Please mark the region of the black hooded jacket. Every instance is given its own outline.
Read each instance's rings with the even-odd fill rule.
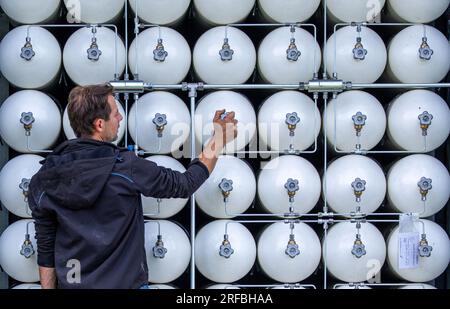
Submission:
[[[197,160],[192,161],[185,174],[158,166],[152,162],[135,156],[134,153],[118,147],[113,144],[87,139],[74,139],[61,144],[53,153],[49,154],[40,170],[31,180],[29,190],[29,203],[35,223],[38,255],[38,265],[46,267],[55,267],[59,288],[137,288],[148,282],[148,273],[144,243],[144,226],[141,194],[157,198],[189,198],[209,176],[208,170],[204,164]],[[76,275],[77,268],[81,277]]]

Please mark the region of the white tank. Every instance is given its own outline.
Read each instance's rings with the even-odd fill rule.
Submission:
[[[117,145],[123,139],[125,132],[125,112],[121,104],[117,99],[116,102],[119,112],[121,115],[123,119],[120,121],[119,125],[118,134],[118,138],[113,143]],[[67,107],[66,107],[63,114],[63,128],[65,135],[67,139],[72,139],[76,138],[76,136],[70,124],[70,120],[69,120]]]
[[[1,42],[0,47],[0,68],[3,75],[10,83],[20,88],[33,89],[38,89],[47,87],[58,77],[61,66],[61,49],[58,42],[51,32],[41,27],[33,26],[20,26],[7,33]],[[28,27],[29,31],[30,44],[26,43]]]
[[[42,286],[39,284],[20,284],[15,286],[11,289],[42,289]]]
[[[331,20],[335,22],[372,22],[378,18],[385,4],[386,0],[356,0],[352,1],[344,0],[327,0],[327,13]]]
[[[184,208],[188,200],[188,199],[179,198],[161,199],[149,197],[142,196],[142,200],[143,210],[144,214],[152,218],[168,218],[176,214]],[[146,158],[146,159],[155,163],[160,166],[184,173],[186,170],[184,166],[179,162],[172,157],[159,155],[155,155]]]
[[[256,65],[256,50],[250,38],[242,30],[232,27],[227,27],[227,44],[224,44],[225,34],[225,26],[213,28],[204,33],[198,40],[195,45],[193,53],[193,61],[194,69],[199,78],[206,83],[213,84],[241,84],[246,82],[253,73]]]
[[[444,143],[449,135],[450,131],[450,110],[446,101],[441,98],[438,94],[428,90],[412,90],[394,99],[389,106],[387,113],[388,121],[388,136],[391,142],[398,148],[402,150],[426,152],[433,151]]]
[[[327,193],[326,191],[327,202],[331,209],[337,213],[348,213],[355,212],[359,208],[361,212],[366,214],[375,212],[380,206],[384,199],[386,192],[386,179],[383,171],[380,165],[371,158],[359,155],[347,155],[334,160],[328,167],[326,175]],[[322,191],[325,195],[325,186]]]
[[[14,0],[0,0],[0,5],[3,11],[7,14],[9,18],[17,23],[22,24],[36,24],[50,21],[50,20],[54,19],[59,11],[60,5],[60,0],[24,0],[20,1]]]
[[[305,287],[299,286],[292,286],[281,285],[277,286],[270,289],[305,289]]]
[[[172,285],[162,284],[152,284],[151,286],[150,284],[148,289],[157,289],[155,290],[162,289],[176,289],[178,288]]]
[[[258,0],[258,5],[261,12],[264,18],[270,22],[287,23],[302,22],[307,20],[315,13],[319,6],[321,1],[319,0],[289,0],[281,2],[270,0]]]
[[[258,70],[264,80],[270,83],[277,84],[292,84],[309,81],[313,78],[321,63],[321,49],[314,37],[306,30],[294,27],[295,31],[292,35],[290,27],[281,27],[274,30],[267,35],[261,43],[258,50]],[[291,41],[293,37],[296,41]]]
[[[321,181],[318,173],[314,166],[309,162],[301,157],[290,155],[277,157],[266,164],[261,171],[258,178],[258,196],[263,206],[268,212],[280,214],[289,212],[290,204],[290,195],[294,194],[292,197],[292,204],[294,212],[299,213],[307,213],[312,210],[319,200],[321,189]]]
[[[230,284],[215,284],[207,287],[206,289],[215,289],[220,290],[237,289],[241,289],[238,287],[236,287]]]
[[[129,64],[131,71],[135,76],[137,72],[140,80],[157,84],[177,84],[183,81],[189,71],[191,63],[191,53],[189,45],[183,36],[176,31],[166,27],[153,27],[145,30],[139,34],[137,39],[134,39],[129,49],[128,58],[129,56]]]
[[[115,72],[120,76],[123,72],[125,68],[125,47],[121,38],[115,35],[114,31],[105,27],[94,27],[89,28],[85,27],[78,30],[70,36],[65,45],[63,52],[63,61],[65,69],[69,77],[78,85],[88,85],[105,83],[115,79]]]
[[[47,95],[39,91],[33,90],[24,90],[15,93],[6,99],[0,108],[0,136],[10,147],[19,152],[28,153],[38,150],[45,150],[52,146],[58,138],[61,127],[61,115],[59,109],[53,100]],[[31,126],[29,138],[26,135],[25,125],[28,129]],[[27,148],[27,138],[29,143]]]
[[[387,0],[387,8],[389,13],[391,17],[397,21],[403,22],[422,23],[428,23],[433,21],[442,15],[447,9],[450,3],[450,0],[435,0],[431,1],[415,0],[410,0],[406,1],[402,0]]]
[[[310,97],[300,92],[294,91],[281,91],[268,98],[262,105],[258,114],[258,131],[262,144],[268,145],[270,149],[283,151],[291,149],[303,151],[314,145],[316,139],[319,133],[321,125],[321,118],[319,110]]]
[[[294,283],[302,281],[309,277],[316,269],[320,263],[321,251],[321,246],[320,241],[317,235],[311,227],[304,223],[290,225],[282,222],[272,224],[265,228],[258,240],[258,262],[264,272],[271,278],[276,281],[283,283]],[[293,240],[290,238],[294,236]]]
[[[64,3],[68,11],[67,18],[68,23],[80,23],[95,24],[108,23],[116,20],[119,16],[124,8],[125,0],[98,0],[94,1],[90,0],[64,0]]]
[[[178,23],[185,15],[189,7],[191,0],[173,0],[169,1],[153,0],[129,0],[130,6],[134,13],[136,13],[136,3],[137,5],[138,17],[144,22],[150,24],[166,25],[170,25]]]
[[[406,28],[399,32],[390,42],[388,46],[388,63],[387,70],[388,78],[394,82],[409,83],[436,83],[441,81],[448,73],[450,66],[450,45],[448,39],[438,30],[430,26],[420,25],[415,25]],[[426,38],[426,45],[424,45],[423,38]]]
[[[33,175],[37,173],[41,167],[40,161],[45,159],[42,156],[27,154],[25,155],[21,155],[14,158],[7,162],[0,171],[0,199],[3,205],[12,213],[17,216],[24,218],[31,218],[31,211],[28,205],[28,189],[29,183]]]
[[[450,176],[446,167],[438,160],[429,155],[419,154],[415,154],[403,158],[395,163],[390,169],[387,176],[388,192],[388,197],[389,205],[397,211],[404,213],[418,213],[422,217],[428,217],[435,214],[439,211],[446,205],[450,195]]]
[[[419,220],[424,223],[425,228],[426,240],[428,241],[428,245],[432,247],[431,255],[428,257],[418,257],[418,268],[403,269],[399,269],[398,265],[399,255],[398,249],[399,243],[399,230],[398,226],[392,231],[387,239],[388,259],[388,263],[389,267],[398,278],[412,282],[427,282],[433,280],[443,273],[448,267],[450,260],[450,241],[446,232],[437,224],[428,220]],[[419,235],[422,234],[422,225],[419,221],[414,222],[415,228],[418,231]]]
[[[175,95],[168,92],[157,91],[148,93],[138,99],[138,106],[134,103],[128,115],[128,126],[129,132],[132,138],[140,147],[149,152],[165,154],[175,151],[187,140],[190,132],[190,114],[185,102]],[[157,136],[161,133],[161,137]]]
[[[256,182],[254,174],[252,170],[246,162],[234,156],[220,156],[214,169],[210,176],[196,192],[195,194],[198,205],[206,214],[215,218],[231,218],[238,214],[244,213],[250,206],[254,200],[256,192]]]
[[[37,261],[37,244],[35,238],[35,232],[34,221],[29,219],[24,219],[15,222],[7,227],[0,236],[0,265],[6,274],[7,274],[14,279],[21,282],[30,283],[39,281],[39,273]],[[27,227],[28,225],[29,241],[25,244],[26,239]]]
[[[401,289],[435,289],[437,288],[433,286],[428,284],[423,284],[420,283],[416,284],[411,284],[400,287],[398,288]]]
[[[235,119],[238,120],[237,128],[238,132],[237,138],[225,145],[224,153],[230,154],[244,149],[246,145],[250,143],[256,136],[256,115],[253,107],[251,103],[244,95],[231,91],[215,91],[217,92],[212,92],[202,98],[195,111],[195,132],[197,141],[205,145],[209,140],[213,131],[213,118],[216,111],[225,109],[225,112],[235,111]]]
[[[327,262],[327,269],[336,279],[346,282],[362,282],[370,279],[374,276],[379,273],[386,259],[386,244],[382,234],[373,224],[367,222],[360,224],[359,236],[363,246],[357,242],[357,230],[356,223],[342,222],[334,225],[330,228],[327,237],[326,245],[323,243],[323,257]]]
[[[147,259],[147,264],[149,269],[148,280],[152,283],[167,283],[175,280],[183,274],[189,264],[191,255],[191,247],[189,239],[184,230],[176,224],[172,222],[164,220],[150,221],[145,223],[145,248]],[[160,241],[157,237],[161,236]],[[159,223],[159,228],[157,223]]]
[[[363,150],[371,150],[380,142],[384,135],[386,128],[386,114],[384,109],[379,100],[369,93],[357,90],[343,92],[335,98],[328,102],[326,117],[327,125],[326,129],[328,142],[334,150],[335,146],[338,150],[350,152],[356,150],[358,146]]]
[[[372,289],[371,287],[364,285],[340,285],[335,288],[336,289]]]
[[[249,15],[255,4],[255,0],[230,0],[226,1],[218,0],[193,0],[194,5],[199,16],[201,20],[206,21],[206,23],[214,25],[224,25],[228,24],[235,23],[242,21]]]
[[[373,30],[364,26],[361,27],[361,32],[358,34],[357,27],[347,26],[337,30],[328,40],[326,49],[325,60],[327,64],[327,74],[332,77],[334,71],[338,73],[338,78],[346,81],[350,81],[354,83],[374,83],[381,76],[385,69],[387,61],[387,54],[386,47],[381,37]],[[361,42],[358,44],[358,38],[361,38]]]
[[[228,220],[216,220],[205,225],[197,234],[195,244],[195,261],[197,268],[203,276],[212,281],[220,283],[229,283],[234,282],[242,278],[251,270],[256,258],[256,246],[254,238],[248,229],[242,224]],[[224,240],[225,230],[227,228],[227,241]]]

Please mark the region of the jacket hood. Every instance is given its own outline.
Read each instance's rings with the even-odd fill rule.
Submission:
[[[60,206],[72,209],[80,209],[87,208],[93,205],[102,191],[111,173],[116,162],[121,159],[119,155],[120,151],[118,147],[111,143],[102,142],[88,139],[74,139],[65,142],[59,146],[43,161],[43,165],[39,172],[32,179],[30,185],[30,193],[37,202],[43,193]]]

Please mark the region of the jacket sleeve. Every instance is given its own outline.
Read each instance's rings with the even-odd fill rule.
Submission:
[[[37,241],[37,262],[39,266],[47,267],[51,268],[55,267],[55,262],[54,253],[57,223],[56,214],[52,211],[42,207],[41,203],[44,198],[45,200],[45,191],[39,194],[38,202],[34,199],[32,194],[29,195],[29,205],[32,212],[32,216],[34,220],[35,228],[35,237]],[[32,187],[30,183],[30,191]]]
[[[167,168],[159,166],[155,163],[141,158],[135,157],[132,162],[132,179],[137,188],[143,195],[156,198],[187,198],[195,192],[206,180],[209,176],[209,172],[206,166],[197,159],[193,160],[185,172],[183,173]]]

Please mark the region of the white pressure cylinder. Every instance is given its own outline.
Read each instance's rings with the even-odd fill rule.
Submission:
[[[430,256],[418,256],[418,267],[402,269],[399,268],[399,227],[394,228],[387,239],[388,260],[388,264],[394,275],[403,280],[414,282],[427,282],[433,280],[442,274],[448,267],[450,260],[450,241],[448,236],[444,229],[432,221],[420,219],[422,220],[414,222],[415,229],[419,235],[423,234],[423,227],[424,225],[426,238],[428,245],[432,247]]]
[[[175,215],[184,208],[188,200],[183,198],[175,198],[163,199],[148,197],[142,195],[142,202],[144,215],[148,216],[152,218],[168,218]],[[182,164],[178,161],[173,158],[168,156],[159,155],[155,155],[146,158],[146,159],[155,163],[159,166],[165,167],[178,172],[184,173],[186,170]]]
[[[125,132],[125,121],[126,123],[125,116],[125,112],[121,104],[117,99],[116,102],[119,112],[122,117],[122,119],[119,124],[118,134],[118,138],[112,142],[117,145],[123,139]],[[66,107],[63,114],[63,128],[65,135],[67,139],[72,139],[76,138],[75,132],[73,130],[70,123],[67,107]]]
[[[145,30],[138,35],[133,41],[129,49],[128,58],[129,56],[129,64],[131,71],[134,75],[138,74],[138,78],[146,82],[160,84],[177,84],[183,81],[189,71],[191,64],[191,53],[189,45],[183,36],[175,30],[165,27],[153,27]]]
[[[384,109],[379,100],[369,93],[357,90],[353,90],[344,92],[338,95],[336,99],[332,99],[327,105],[326,118],[327,125],[326,129],[328,142],[334,150],[335,146],[337,150],[350,152],[356,150],[358,146],[363,150],[371,150],[380,142],[384,135],[386,128],[386,114]]]
[[[258,196],[263,206],[268,212],[277,214],[288,213],[290,209],[291,203],[295,213],[307,213],[313,209],[319,200],[321,189],[321,181],[318,173],[314,166],[309,162],[301,157],[290,155],[285,155],[274,159],[268,162],[261,171],[258,178]],[[291,200],[289,193],[293,194]]]
[[[221,290],[236,289],[241,289],[238,287],[236,287],[231,284],[214,284],[209,286],[205,289]]]
[[[195,193],[197,203],[202,211],[215,218],[231,218],[243,213],[248,209],[254,200],[256,192],[256,182],[254,174],[251,168],[245,161],[233,156],[220,156],[213,171],[210,176]]]
[[[258,262],[264,272],[272,279],[282,283],[294,283],[302,281],[309,277],[316,269],[320,263],[321,251],[321,246],[319,238],[313,229],[305,223],[294,224],[292,225],[282,222],[272,224],[265,228],[258,240]]]
[[[243,224],[229,220],[216,220],[205,225],[197,234],[195,244],[195,261],[197,268],[203,276],[212,281],[220,283],[232,283],[242,278],[251,270],[256,258],[256,246],[255,241],[251,233]],[[225,234],[228,240],[223,239]]]
[[[65,45],[63,52],[63,61],[65,69],[70,78],[78,85],[89,85],[106,83],[115,79],[116,73],[118,78],[123,72],[125,68],[125,58],[126,54],[125,47],[121,38],[116,35],[114,31],[106,27],[86,27],[78,30],[70,36]]]
[[[309,81],[314,78],[314,73],[317,72],[321,64],[321,49],[313,35],[301,28],[294,27],[295,32],[291,33],[292,27],[281,27],[274,30],[267,35],[261,43],[258,50],[258,70],[264,80],[273,84],[292,84]]]
[[[422,154],[415,154],[403,158],[396,162],[390,169],[387,176],[388,192],[388,196],[389,205],[399,212],[406,213],[417,213],[422,217],[428,217],[435,214],[445,206],[450,196],[450,176],[447,169],[442,162],[431,156]]]
[[[145,223],[145,248],[147,259],[147,264],[149,269],[148,278],[149,282],[154,283],[167,283],[175,280],[182,275],[188,266],[190,261],[191,251],[191,247],[189,239],[185,231],[179,226],[172,222],[164,220],[159,220],[155,221],[149,221]]]
[[[28,26],[24,25],[16,28],[7,33],[1,42],[0,47],[0,70],[4,77],[12,84],[20,88],[31,89],[39,89],[44,88],[50,85],[56,80],[59,75],[61,64],[61,49],[59,44],[55,37],[46,29],[36,26]],[[29,42],[26,41],[28,36]]]
[[[372,289],[371,287],[364,285],[347,285],[343,284],[338,286],[334,289]]]
[[[0,236],[0,265],[6,274],[16,280],[21,282],[30,283],[39,281],[39,271],[37,261],[37,245],[35,237],[35,230],[34,221],[29,219],[23,219],[18,221],[17,221],[7,227]],[[27,239],[28,243],[24,243]]]
[[[377,275],[380,271],[386,259],[386,244],[382,234],[373,224],[366,222],[360,224],[359,235],[358,233],[357,224],[349,222],[342,222],[334,225],[330,228],[326,239],[326,243],[323,242],[323,258],[327,263],[327,268],[331,275],[341,281],[353,283],[366,281]]]
[[[379,79],[385,69],[387,61],[387,54],[386,47],[381,37],[373,30],[362,25],[360,33],[357,27],[351,26],[346,26],[338,29],[328,40],[326,51],[324,56],[327,67],[327,74],[331,77],[335,71],[340,79],[357,83],[373,83]],[[358,42],[360,37],[361,41]]]
[[[15,93],[6,99],[0,108],[0,136],[10,147],[19,152],[27,153],[38,152],[41,150],[46,150],[54,144],[58,138],[61,127],[61,115],[59,109],[53,100],[47,95],[39,91],[33,90],[24,90]],[[29,136],[25,135],[29,131]]]
[[[235,119],[238,120],[237,127],[238,135],[234,140],[225,145],[224,153],[230,154],[244,149],[246,145],[250,143],[256,135],[256,115],[253,107],[251,103],[244,95],[231,91],[215,91],[217,92],[212,92],[202,98],[195,111],[195,132],[197,141],[204,145],[208,142],[214,129],[213,124],[213,119],[216,111],[225,109],[225,112],[235,112]]]
[[[2,9],[10,19],[17,23],[22,24],[37,24],[49,21],[54,19],[59,11],[60,5],[60,0],[24,0],[20,1],[14,0],[0,0],[0,5]]]
[[[387,111],[388,123],[388,136],[390,140],[396,148],[403,150],[411,151],[430,152],[441,146],[447,139],[450,133],[450,110],[446,101],[437,94],[428,90],[411,90],[397,97],[391,102]]]
[[[178,288],[172,285],[164,284],[152,284],[151,286],[150,284],[148,289],[155,290],[164,290],[169,289],[169,290],[173,289],[177,289]]]
[[[169,1],[159,0],[129,0],[129,3],[132,10],[135,14],[137,12],[139,18],[144,22],[148,24],[166,25],[170,25],[178,23],[185,15],[189,7],[191,0],[173,0]]]
[[[68,11],[67,18],[68,23],[75,23],[98,24],[113,22],[119,17],[123,10],[126,0],[98,0],[94,1],[90,0],[64,0],[64,3]]]
[[[418,283],[416,284],[410,284],[399,287],[399,289],[418,289],[416,290],[425,289],[435,289],[437,288],[429,284]]]
[[[337,22],[371,22],[376,21],[379,17],[382,10],[385,4],[386,0],[355,0],[351,1],[345,0],[327,0],[327,11],[328,15],[332,21]]]
[[[3,205],[12,213],[17,216],[24,218],[31,218],[31,211],[29,208],[28,204],[29,184],[32,177],[38,172],[42,165],[40,163],[44,158],[37,155],[27,154],[15,157],[6,163],[0,171],[0,199]]]
[[[213,28],[204,33],[198,40],[195,45],[193,53],[193,61],[194,69],[199,78],[206,83],[213,84],[241,84],[246,82],[253,73],[256,65],[256,50],[251,40],[246,33],[241,30],[234,27],[224,27],[223,26]]]
[[[327,198],[327,203],[335,213],[348,213],[359,211],[366,214],[375,212],[380,206],[384,199],[386,192],[386,179],[383,171],[380,165],[371,158],[359,155],[346,155],[335,160],[328,166],[326,176],[326,193],[325,190],[325,182],[323,187],[323,191]]]
[[[13,287],[12,289],[42,289],[42,286],[39,284],[32,284],[26,283],[28,284],[20,284]]]
[[[319,133],[321,125],[321,117],[318,107],[310,97],[300,92],[294,91],[281,91],[268,98],[262,105],[258,114],[258,128],[259,136],[263,144],[268,146],[272,150],[298,150],[303,151],[314,145]]]
[[[450,45],[448,39],[440,31],[433,27],[426,25],[415,25],[406,28],[399,32],[390,42],[388,46],[388,56],[387,75],[389,79],[395,82],[406,83],[436,83],[445,78],[450,68]]]
[[[188,138],[190,131],[190,113],[185,103],[177,96],[168,92],[157,91],[146,94],[139,98],[138,103],[134,103],[128,115],[128,128],[133,141],[146,151],[154,153],[166,154],[177,150]]]
[[[226,1],[218,0],[193,0],[194,5],[200,19],[208,24],[215,25],[225,25],[235,23],[242,21],[249,15],[255,4],[255,0],[230,0]]]
[[[262,14],[265,19],[271,22],[284,23],[292,23],[303,22],[309,19],[317,10],[320,4],[321,0],[287,0],[282,2],[270,0],[258,0],[258,6]]]
[[[397,21],[401,22],[422,23],[427,23],[431,22],[435,20],[439,17],[449,8],[450,0],[435,0],[431,1],[417,0],[387,0],[387,8],[390,17]]]

